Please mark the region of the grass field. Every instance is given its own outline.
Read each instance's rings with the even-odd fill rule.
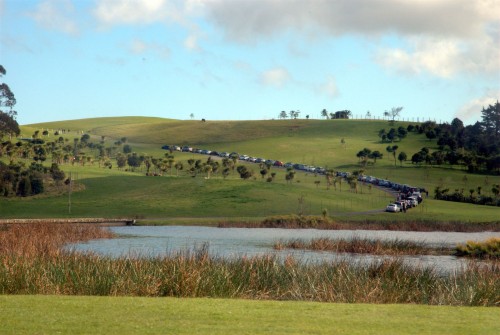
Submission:
[[[248,164],[255,172],[255,180],[241,180],[235,172],[225,180],[214,174],[209,180],[200,175],[193,179],[182,170],[177,177],[175,170],[164,177],[145,177],[144,171],[130,172],[98,168],[97,163],[92,166],[61,165],[62,169],[84,186],[84,190],[72,193],[69,199],[68,189],[61,189],[59,194],[25,199],[0,199],[1,216],[5,218],[22,217],[132,217],[150,219],[162,219],[167,222],[192,218],[213,218],[214,222],[224,219],[261,218],[272,215],[299,213],[321,215],[324,208],[336,220],[395,220],[423,220],[476,222],[497,221],[500,216],[500,208],[446,202],[427,199],[422,206],[403,215],[386,213],[360,214],[366,211],[383,209],[392,200],[392,196],[375,188],[359,185],[357,193],[349,191],[345,182],[340,189],[327,190],[325,177],[298,172],[291,186],[285,182],[284,169],[272,168],[270,172],[276,172],[275,180],[270,184],[260,177],[258,164]],[[66,129],[70,131],[62,136],[70,140],[81,137],[82,133],[89,133],[95,142],[104,139],[107,146],[125,136],[135,152],[164,158],[163,144],[191,145],[197,147],[229,152],[233,151],[259,157],[328,167],[340,171],[360,170],[356,153],[365,147],[384,153],[384,158],[364,168],[366,174],[429,189],[431,198],[436,185],[452,189],[464,189],[465,193],[480,186],[485,194],[490,194],[491,185],[500,183],[500,177],[467,173],[459,168],[415,166],[407,162],[400,166],[384,148],[390,143],[381,143],[377,135],[380,128],[390,129],[387,121],[361,120],[279,120],[257,121],[183,121],[157,118],[123,117],[74,120],[22,126],[22,136],[28,137],[36,130],[49,129],[51,134],[58,129]],[[435,148],[436,144],[427,140],[424,135],[410,133],[407,138],[396,144],[410,156],[425,146]],[[185,162],[190,158],[206,160],[207,156],[189,153],[175,153],[175,160]],[[345,147],[340,144],[343,137],[346,143]],[[71,214],[69,210],[69,200],[71,200]],[[400,122],[396,126],[408,124]],[[350,215],[353,211],[359,215]]]
[[[247,300],[151,298],[107,297],[29,296],[0,296],[0,334],[52,334],[56,333],[71,334],[154,334],[164,333],[183,334],[389,334],[455,334],[480,334],[484,335],[497,334],[500,327],[497,308],[429,306],[413,305],[330,304],[305,302],[255,301]]]

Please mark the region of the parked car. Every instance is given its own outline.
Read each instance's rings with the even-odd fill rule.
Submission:
[[[416,207],[419,203],[417,199],[417,197],[411,196],[406,199],[410,202],[410,206],[412,207]]]
[[[400,212],[400,208],[397,204],[393,203],[388,205],[387,204],[386,211],[389,212]]]
[[[273,165],[279,167],[283,167],[284,165],[285,164],[281,161],[275,161]]]

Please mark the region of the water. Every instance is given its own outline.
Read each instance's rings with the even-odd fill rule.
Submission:
[[[389,258],[388,256],[381,256],[297,250],[274,250],[273,245],[277,240],[302,239],[308,239],[324,237],[329,238],[362,238],[394,240],[406,240],[423,243],[433,246],[443,246],[452,247],[471,240],[482,241],[492,237],[500,237],[500,233],[491,232],[471,233],[445,232],[416,232],[394,231],[348,230],[285,229],[255,228],[222,228],[191,226],[124,226],[108,228],[119,236],[117,238],[96,240],[68,246],[68,248],[80,251],[90,251],[103,255],[115,257],[131,256],[138,257],[158,256],[167,255],[178,251],[193,250],[207,244],[211,255],[227,258],[247,256],[253,256],[273,254],[280,256],[291,255],[301,261],[332,261],[342,259],[364,263]],[[404,260],[412,265],[426,267],[431,266],[443,271],[453,271],[461,268],[466,264],[466,260],[451,256],[430,256],[404,256]]]

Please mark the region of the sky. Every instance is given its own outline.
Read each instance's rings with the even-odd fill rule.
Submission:
[[[412,121],[432,120],[450,123],[456,116],[466,124],[472,124],[481,119],[481,109],[500,100],[500,0],[163,0],[0,0],[0,63],[8,72],[0,81],[8,84],[16,97],[19,124],[109,116],[151,116],[177,119],[238,120],[278,119],[281,111],[300,111],[299,118],[321,118],[321,111],[350,110],[356,118],[380,118],[393,107],[403,107],[400,118]]]

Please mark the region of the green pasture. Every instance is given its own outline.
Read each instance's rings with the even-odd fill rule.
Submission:
[[[318,215],[325,209],[335,218],[352,220],[379,219],[415,220],[464,221],[498,221],[500,208],[426,200],[423,206],[403,215],[384,213],[366,215],[361,212],[383,209],[393,199],[389,194],[367,185],[359,184],[357,193],[349,191],[346,183],[326,191],[326,178],[298,171],[292,184],[285,184],[285,169],[272,168],[270,172],[276,172],[275,181],[268,183],[260,177],[258,164],[248,164],[254,171],[255,179],[241,180],[236,172],[225,180],[219,175],[214,175],[209,179],[200,174],[194,179],[181,170],[178,174],[175,169],[165,177],[146,177],[144,171],[130,172],[118,171],[113,159],[113,170],[98,168],[97,164],[85,166],[61,165],[63,170],[85,186],[85,190],[72,193],[70,200],[67,189],[61,189],[60,194],[26,199],[0,199],[1,217],[45,217],[92,216],[178,219],[197,218],[262,218],[270,215],[300,213]],[[436,186],[463,191],[466,196],[480,187],[482,194],[491,195],[491,185],[500,183],[500,176],[471,174],[457,167],[441,167],[415,166],[405,161],[402,166],[384,149],[391,143],[381,143],[377,133],[382,128],[387,130],[392,126],[386,121],[364,120],[278,120],[256,121],[184,121],[158,118],[136,117],[120,117],[63,121],[22,126],[22,137],[28,137],[36,130],[49,129],[52,137],[52,131],[65,128],[71,132],[61,135],[71,143],[83,133],[89,133],[94,142],[104,139],[108,147],[124,136],[134,152],[160,158],[167,152],[161,149],[162,144],[189,145],[200,148],[245,154],[257,157],[328,167],[338,171],[364,170],[366,174],[428,189],[430,199]],[[403,141],[393,143],[399,146],[398,152],[405,151],[409,157],[423,147],[436,148],[436,141],[428,141],[423,134],[410,133]],[[384,157],[365,167],[359,165],[356,153],[365,147],[382,152]],[[175,161],[183,161],[185,168],[189,158],[206,160],[208,156],[190,153],[173,152]],[[397,122],[394,127],[407,126],[408,122]],[[96,154],[87,149],[87,156]],[[345,140],[346,146],[341,145],[341,139]],[[68,207],[71,199],[71,215]]]
[[[232,299],[196,299],[117,297],[34,296],[0,296],[0,333],[5,334],[146,334],[170,333],[177,334],[378,334],[497,334],[500,324],[497,308],[406,305],[337,304],[304,302],[236,300]]]

